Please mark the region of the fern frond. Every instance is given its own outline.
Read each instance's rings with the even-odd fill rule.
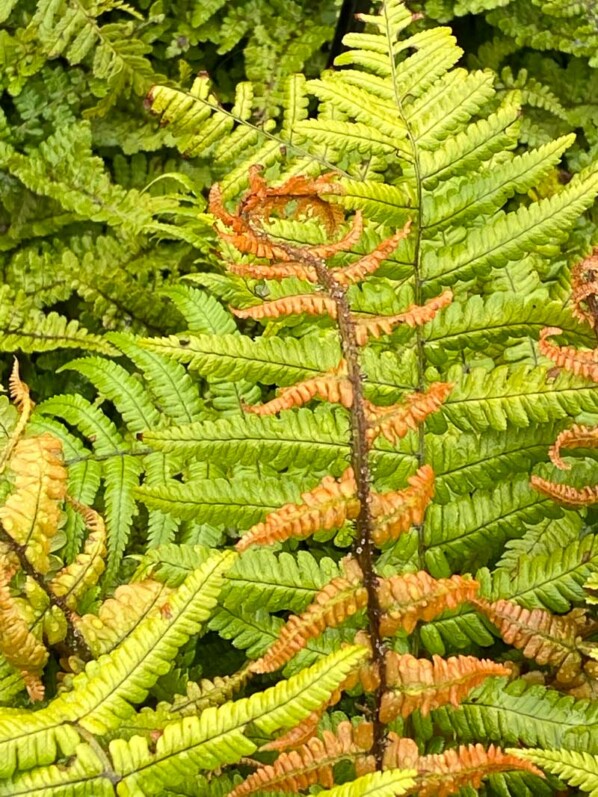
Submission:
[[[598,756],[593,756],[586,752],[563,749],[556,750],[538,749],[525,750],[517,749],[506,751],[511,755],[526,763],[530,762],[557,776],[572,787],[578,787],[583,791],[589,793],[590,797],[598,797]]]
[[[74,610],[80,597],[89,589],[97,583],[105,568],[106,544],[106,529],[102,518],[97,512],[70,499],[70,503],[82,516],[89,533],[84,545],[83,551],[76,557],[75,561],[58,571],[48,584],[50,591],[64,600],[67,606]]]
[[[5,531],[25,552],[27,558],[39,573],[46,573],[50,566],[49,556],[51,541],[57,532],[61,514],[61,505],[66,496],[68,474],[64,465],[61,442],[48,434],[42,436],[21,439],[17,443],[8,464],[14,478],[14,489],[0,510],[0,520]]]
[[[446,400],[452,389],[453,385],[449,383],[437,382],[430,385],[425,391],[406,395],[401,403],[387,407],[378,407],[367,401],[366,406],[370,425],[368,431],[368,437],[370,441],[381,435],[393,443],[406,436],[410,430],[417,428],[429,415],[437,411]]]
[[[280,631],[277,641],[259,660],[251,664],[251,670],[259,673],[272,672],[280,668],[305,646],[310,639],[318,636],[327,628],[336,627],[367,605],[367,592],[364,587],[345,578],[340,577],[334,579],[321,590],[303,614],[291,616]]]
[[[598,502],[598,486],[586,486],[582,488],[577,488],[573,486],[562,483],[558,483],[535,474],[530,478],[530,483],[535,489],[554,500],[571,507],[584,507]]]
[[[321,738],[314,737],[298,748],[288,753],[282,753],[272,765],[262,766],[232,791],[230,797],[239,797],[259,791],[287,791],[295,793],[316,784],[326,787],[334,786],[334,776],[333,767],[344,759],[352,760],[367,751],[368,747],[364,748],[359,744],[351,722],[341,722],[334,733],[330,731],[324,731]]]
[[[4,776],[10,776],[16,768],[24,769],[53,762],[57,754],[57,746],[68,755],[74,752],[78,737],[74,722],[94,734],[102,734],[119,727],[124,717],[133,713],[132,703],[142,701],[159,676],[170,668],[173,655],[209,616],[216,602],[223,580],[223,572],[232,562],[231,552],[212,556],[204,565],[191,573],[180,588],[167,599],[168,611],[145,617],[113,652],[87,664],[85,670],[73,679],[71,689],[53,700],[47,707],[31,715],[25,713],[0,715],[0,749],[2,756],[0,770]]]
[[[403,324],[412,328],[429,323],[442,308],[446,307],[452,302],[453,296],[452,291],[448,290],[429,300],[423,306],[413,305],[404,312],[391,316],[382,316],[365,319],[358,319],[356,327],[356,340],[359,345],[365,345],[369,338],[377,338],[391,333],[395,327]]]
[[[396,770],[386,772],[378,772],[367,774],[355,780],[319,793],[324,797],[393,797],[404,794],[409,793],[416,784],[415,777],[417,773],[412,769]]]
[[[420,776],[420,797],[447,797],[465,786],[479,789],[483,780],[494,773],[513,770],[522,770],[543,778],[542,771],[528,761],[523,760],[511,751],[504,751],[492,744],[486,750],[480,743],[447,750],[443,753],[421,757],[418,762],[418,769]]]
[[[385,636],[391,636],[401,629],[408,633],[412,632],[420,620],[429,621],[445,610],[454,609],[475,597],[480,585],[470,577],[455,575],[447,579],[434,579],[425,571],[394,576],[379,581],[378,592],[380,606],[384,611],[380,621],[380,633]]]
[[[493,603],[477,600],[474,605],[498,628],[503,640],[521,650],[526,657],[533,659],[540,665],[548,664],[557,668],[557,679],[563,683],[568,683],[578,674],[581,666],[581,654],[578,649],[577,640],[583,625],[578,617],[562,617],[553,615],[545,610],[537,609],[530,610],[510,601],[500,600]]]
[[[45,690],[40,677],[49,655],[48,650],[30,631],[26,620],[19,611],[16,603],[10,593],[9,583],[14,573],[14,568],[10,567],[6,561],[0,561],[0,651],[8,663],[18,671],[23,679],[31,701],[39,701],[43,699]]]
[[[348,519],[356,517],[359,511],[359,502],[355,495],[355,482],[353,472],[349,467],[338,481],[327,475],[319,485],[312,490],[301,495],[302,504],[288,504],[271,514],[263,521],[250,529],[237,544],[237,550],[242,551],[255,544],[270,544],[292,537],[301,539],[309,536],[320,530],[338,528]]]
[[[549,341],[548,338],[562,333],[562,329],[555,327],[546,327],[540,332],[539,348],[541,353],[552,360],[555,364],[577,375],[590,379],[594,382],[598,381],[598,350],[578,350],[571,346],[559,346]]]
[[[563,470],[571,470],[571,465],[563,460],[560,453],[562,448],[572,449],[579,448],[593,448],[598,447],[598,430],[594,427],[590,427],[576,424],[571,427],[562,431],[557,438],[549,451],[550,458],[554,465]]]
[[[429,465],[424,465],[412,476],[408,478],[409,487],[401,490],[373,495],[371,510],[375,520],[375,525],[372,536],[377,545],[381,545],[407,531],[413,526],[422,522],[427,506],[432,498],[434,490],[434,473]]]
[[[351,408],[353,401],[353,390],[350,380],[342,373],[347,370],[343,360],[340,365],[329,374],[324,374],[319,377],[304,381],[287,388],[282,388],[276,398],[262,405],[245,405],[245,411],[260,415],[266,415],[275,414],[283,410],[300,407],[316,397],[331,403],[337,403],[347,408]]]
[[[556,375],[544,366],[529,367],[525,366],[499,366],[488,372],[480,368],[473,368],[467,375],[463,375],[460,368],[449,369],[446,379],[454,384],[454,388],[442,408],[442,414],[461,430],[482,432],[488,429],[505,430],[509,423],[517,427],[527,427],[530,422],[543,423],[577,415],[581,411],[593,411],[597,405],[596,391],[582,379],[564,371]]]
[[[343,682],[347,676],[364,659],[365,649],[357,647],[349,647],[330,655],[311,667],[265,691],[256,693],[250,697],[216,708],[209,708],[199,717],[188,717],[181,721],[170,722],[156,743],[154,752],[150,752],[147,741],[138,737],[128,742],[117,740],[110,742],[110,752],[116,771],[122,775],[124,794],[134,795],[136,789],[150,795],[161,793],[164,782],[174,787],[194,772],[213,769],[221,765],[234,763],[256,751],[257,746],[244,732],[251,722],[262,734],[271,734],[280,729],[294,726],[320,707]]]
[[[386,654],[386,678],[389,690],[383,695],[380,714],[381,721],[387,723],[399,716],[406,717],[418,708],[424,716],[432,710],[447,703],[456,707],[472,689],[482,683],[487,677],[508,675],[510,671],[503,665],[491,660],[482,660],[469,656],[460,656],[443,659],[434,655],[431,661],[424,659],[418,659],[409,654],[398,654],[391,651]]]
[[[245,309],[231,308],[232,313],[240,318],[251,318],[255,319],[276,318],[289,314],[326,315],[336,320],[337,308],[333,300],[329,297],[317,294],[307,294],[305,295],[284,297]]]

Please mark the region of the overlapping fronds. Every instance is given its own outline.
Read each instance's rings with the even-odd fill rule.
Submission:
[[[410,486],[402,490],[379,494],[373,494],[372,499],[372,513],[375,519],[375,526],[373,532],[373,540],[379,545],[396,538],[401,534],[407,531],[413,526],[422,522],[426,509],[434,493],[434,473],[430,465],[423,465],[414,475],[409,477],[408,482]]]
[[[371,726],[365,728],[362,724],[355,727],[349,722],[341,722],[334,732],[324,731],[321,738],[314,737],[298,748],[287,753],[282,753],[272,765],[262,766],[231,792],[230,797],[240,797],[258,791],[281,791],[295,793],[316,784],[329,788],[334,785],[334,766],[345,759],[353,760],[368,751],[372,743]]]
[[[271,514],[263,521],[250,528],[237,544],[237,550],[243,551],[255,544],[270,544],[292,537],[301,539],[309,536],[320,530],[339,528],[346,520],[356,517],[359,511],[359,502],[355,495],[355,482],[353,472],[349,467],[339,480],[327,475],[319,485],[312,490],[302,494],[300,504],[288,504]]]
[[[475,605],[498,629],[503,639],[509,644],[521,650],[525,656],[534,660],[541,665],[551,665],[557,669],[557,679],[563,683],[571,682],[580,671],[582,659],[577,643],[585,624],[584,619],[574,611],[572,616],[558,616],[541,609],[527,609],[511,601],[502,599],[491,603],[478,600]]]
[[[386,654],[386,681],[388,690],[382,697],[380,720],[386,723],[400,716],[407,717],[417,709],[424,715],[437,708],[448,703],[456,707],[472,689],[482,683],[487,677],[508,675],[510,671],[507,667],[491,660],[478,659],[472,656],[458,656],[445,659],[435,655],[431,660],[417,658],[409,654],[399,654],[391,651]]]
[[[454,575],[447,579],[434,579],[425,571],[394,576],[379,581],[378,592],[380,606],[384,611],[380,621],[380,632],[387,637],[401,629],[410,634],[419,621],[429,621],[445,610],[454,609],[471,600],[477,595],[479,584],[470,577]]]

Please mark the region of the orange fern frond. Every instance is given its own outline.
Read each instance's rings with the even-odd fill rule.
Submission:
[[[313,711],[307,718],[296,725],[282,735],[260,747],[260,751],[284,751],[298,748],[304,744],[316,734],[320,720],[322,715],[322,711]]]
[[[228,263],[228,270],[232,273],[245,277],[257,279],[262,279],[281,280],[290,277],[294,277],[314,283],[317,283],[317,275],[314,267],[305,264],[298,261],[291,261],[284,263],[275,263],[270,265],[242,264]]]
[[[339,724],[335,732],[324,731],[321,738],[314,737],[297,749],[281,754],[273,764],[262,766],[231,792],[229,797],[243,797],[258,791],[281,791],[295,794],[316,784],[329,788],[334,785],[334,767],[340,760],[353,759],[363,755],[364,751],[360,745],[352,724],[347,721]]]
[[[429,622],[443,611],[457,608],[475,597],[479,588],[479,583],[467,576],[454,575],[449,578],[434,579],[425,570],[420,572],[394,576],[379,581],[378,592],[380,606],[384,611],[380,623],[380,631],[383,636],[394,635],[400,628],[407,633],[412,632],[420,620]]]
[[[308,644],[309,640],[318,636],[327,628],[335,628],[367,605],[367,591],[362,585],[350,581],[342,577],[337,577],[320,590],[311,604],[301,615],[292,615],[281,630],[276,641],[263,656],[251,665],[251,671],[259,673],[272,672],[280,668]]]
[[[251,318],[255,319],[270,318],[278,318],[282,316],[294,314],[321,315],[328,315],[335,320],[337,316],[337,308],[334,300],[320,293],[284,297],[258,305],[243,309],[230,307],[231,312],[239,318]]]
[[[380,494],[376,493],[372,494],[371,508],[375,523],[375,527],[373,531],[373,540],[379,545],[396,538],[402,533],[409,530],[413,526],[422,523],[427,506],[434,494],[434,472],[429,465],[424,465],[413,475],[408,480],[409,487],[401,490]]]
[[[598,349],[588,350],[579,350],[571,346],[558,346],[547,339],[552,336],[562,334],[562,329],[557,327],[546,327],[540,332],[539,349],[542,354],[552,360],[556,365],[598,383]]]
[[[351,226],[346,234],[338,241],[330,243],[307,247],[309,254],[313,257],[321,259],[326,259],[339,252],[348,250],[358,242],[363,232],[363,217],[361,211],[357,210],[351,221]]]
[[[279,390],[276,398],[262,405],[243,405],[243,409],[247,412],[259,415],[272,415],[284,410],[303,406],[316,397],[322,400],[340,404],[349,409],[353,403],[353,391],[352,384],[346,376],[341,375],[346,369],[345,363],[341,360],[341,364],[330,372]]]
[[[534,660],[540,665],[550,665],[557,668],[557,679],[564,683],[571,681],[580,672],[582,661],[581,654],[577,646],[579,634],[585,622],[577,613],[572,616],[556,616],[543,609],[528,609],[508,600],[502,599],[491,603],[481,600],[474,601],[474,605],[495,625],[504,641],[520,650],[526,657]]]
[[[220,184],[214,183],[210,189],[209,194],[209,201],[208,206],[209,212],[215,216],[227,226],[231,228],[237,233],[242,233],[247,231],[247,224],[245,220],[237,214],[233,214],[226,210],[223,202]]]
[[[508,675],[510,671],[507,667],[490,660],[481,660],[471,656],[457,656],[445,659],[435,655],[432,660],[418,659],[409,654],[399,654],[390,650],[386,655],[386,679],[389,689],[382,697],[380,716],[382,722],[387,723],[399,716],[406,717],[418,708],[426,716],[430,711],[446,704],[457,706],[470,691],[489,677]]]
[[[480,743],[447,750],[442,753],[420,757],[418,764],[418,797],[448,797],[467,785],[477,790],[486,777],[495,773],[516,770],[528,772],[543,778],[543,773],[530,762],[523,760],[492,745],[486,750]]]
[[[385,259],[395,250],[401,240],[407,236],[410,230],[411,224],[409,220],[404,227],[389,238],[381,242],[374,250],[351,265],[341,268],[332,269],[332,272],[337,282],[344,285],[347,285],[359,282],[367,276],[374,273]]]
[[[571,506],[586,506],[594,504],[598,502],[598,485],[594,486],[586,486],[582,488],[576,488],[569,485],[557,483],[536,475],[532,475],[530,483],[533,487],[546,495],[559,502]]]
[[[244,254],[251,254],[257,257],[272,260],[288,261],[292,259],[291,255],[285,246],[274,243],[265,233],[259,233],[248,226],[245,230],[238,232],[228,233],[221,230],[217,230],[219,237]]]
[[[31,700],[36,701],[42,700],[44,696],[44,687],[40,677],[49,655],[44,645],[30,631],[27,621],[21,614],[10,592],[9,583],[16,569],[5,561],[0,561],[0,651],[10,665],[20,672]]]
[[[593,297],[598,297],[598,282],[597,278],[598,268],[598,249],[594,249],[593,254],[573,268],[571,274],[571,283],[572,293],[571,297],[572,307],[572,313],[577,320],[586,322],[595,329],[597,318],[592,309],[594,305]],[[588,305],[587,309],[583,304]]]
[[[371,318],[358,319],[356,326],[356,337],[358,345],[365,345],[370,337],[377,338],[390,333],[399,325],[404,324],[412,328],[425,324],[431,321],[440,310],[450,304],[453,298],[452,291],[446,290],[440,295],[429,300],[423,305],[413,305],[403,312],[393,316],[379,316]]]
[[[598,427],[590,427],[576,424],[571,427],[561,432],[553,445],[549,450],[549,456],[554,465],[563,470],[570,470],[571,466],[562,459],[560,453],[562,448],[572,449],[579,448],[594,448],[598,447]]]
[[[338,481],[331,476],[327,476],[312,490],[301,495],[302,504],[288,504],[271,513],[261,522],[252,527],[239,541],[236,546],[237,550],[243,551],[253,545],[260,544],[267,545],[293,537],[301,539],[308,537],[320,530],[326,530],[341,527],[346,520],[356,518],[359,512],[359,502],[356,496],[356,484],[352,469],[348,468]]]
[[[453,387],[452,383],[437,382],[430,385],[426,391],[409,394],[400,403],[382,408],[366,401],[366,409],[370,423],[367,434],[370,442],[381,434],[394,444],[412,429],[416,428],[431,414],[439,409],[446,400]]]

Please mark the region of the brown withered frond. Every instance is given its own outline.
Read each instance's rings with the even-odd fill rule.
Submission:
[[[581,321],[587,322],[592,328],[596,327],[597,319],[595,309],[595,300],[598,296],[598,248],[591,255],[571,270],[571,286],[572,290],[571,301],[571,310],[574,317]]]
[[[102,517],[92,509],[70,498],[69,502],[81,514],[90,533],[86,540],[82,551],[73,562],[59,570],[49,583],[49,588],[53,594],[63,599],[68,607],[75,610],[79,599],[86,591],[97,583],[105,568],[106,544],[106,529]]]
[[[281,754],[273,764],[262,766],[231,792],[229,797],[241,797],[259,791],[281,791],[295,794],[316,784],[329,788],[334,785],[334,766],[341,760],[359,758],[368,748],[364,749],[361,745],[371,739],[371,734],[366,734],[366,739],[355,730],[349,721],[339,723],[335,733],[328,731],[322,732],[322,738],[314,737],[297,749]]]
[[[214,183],[210,189],[209,196],[209,203],[208,207],[209,211],[227,226],[234,230],[235,233],[242,233],[246,232],[248,228],[247,223],[240,215],[231,213],[226,210],[223,202],[221,190],[219,184]]]
[[[418,708],[424,716],[441,705],[451,704],[456,707],[473,688],[483,682],[487,677],[508,675],[510,671],[505,666],[490,660],[481,660],[471,656],[457,656],[445,659],[435,655],[431,661],[427,659],[418,659],[409,654],[399,654],[390,650],[386,655],[386,679],[389,690],[382,697],[380,716],[382,722],[387,723],[399,716],[406,717]]]
[[[451,383],[437,382],[430,385],[426,392],[416,392],[405,396],[401,403],[385,407],[380,407],[366,401],[366,410],[370,424],[368,431],[368,438],[370,442],[380,435],[384,436],[393,443],[404,437],[411,430],[416,428],[425,420],[427,416],[438,410],[446,400],[453,387]]]
[[[561,432],[558,436],[555,442],[549,451],[550,458],[554,465],[563,470],[570,470],[571,466],[562,459],[560,453],[562,448],[572,449],[579,448],[594,448],[598,447],[598,427],[590,427],[576,424],[571,427]]]
[[[477,790],[486,777],[495,773],[516,770],[524,771],[543,777],[543,773],[530,762],[523,760],[492,745],[486,750],[480,743],[447,750],[439,754],[420,757],[417,768],[419,773],[418,784],[418,797],[448,797],[467,785]]]
[[[294,277],[314,283],[318,282],[316,272],[314,267],[308,265],[297,261],[290,261],[286,263],[275,263],[271,265],[243,264],[230,263],[227,267],[230,272],[244,277],[259,279],[281,280],[290,277]]]
[[[243,309],[230,307],[231,312],[239,318],[251,318],[255,319],[272,318],[295,314],[320,315],[327,315],[334,319],[337,317],[337,308],[334,300],[322,294],[315,293],[300,295],[288,296]]]
[[[383,769],[387,770],[392,769],[418,769],[420,758],[419,750],[415,741],[411,738],[399,737],[397,733],[392,731],[388,733],[386,748],[384,752],[383,765]]]
[[[346,520],[356,518],[359,512],[359,502],[356,496],[356,485],[352,469],[348,468],[339,480],[327,475],[313,490],[301,494],[301,504],[288,504],[271,513],[261,522],[253,526],[239,541],[236,546],[237,550],[242,551],[256,544],[270,544],[293,537],[303,539],[321,530],[339,528]]]
[[[277,244],[273,242],[264,234],[256,231],[248,227],[246,231],[237,233],[228,233],[221,230],[217,230],[219,237],[226,242],[242,253],[254,255],[259,258],[263,258],[271,260],[288,261],[292,259],[286,247]]]
[[[533,487],[548,496],[559,502],[569,506],[588,506],[598,502],[598,485],[594,486],[586,486],[582,488],[576,488],[569,485],[557,483],[536,475],[532,475],[530,483]]]
[[[568,683],[580,672],[582,661],[582,657],[576,643],[585,622],[577,613],[572,616],[556,616],[543,609],[528,609],[508,600],[501,599],[492,603],[477,599],[474,604],[497,628],[504,641],[520,650],[526,657],[534,660],[540,665],[550,665],[557,668],[557,679],[563,683]]]
[[[375,272],[381,264],[396,248],[401,240],[407,236],[410,230],[411,223],[409,220],[404,227],[389,238],[382,241],[374,250],[351,265],[341,268],[332,269],[332,273],[338,283],[348,285],[356,283]]]
[[[44,696],[44,687],[40,677],[48,658],[48,652],[44,645],[29,630],[28,622],[21,614],[10,592],[9,582],[14,574],[14,568],[4,560],[0,560],[0,651],[8,663],[18,671],[23,678],[29,696],[32,701],[42,700]]]
[[[351,382],[344,374],[346,370],[345,362],[341,361],[338,367],[329,372],[285,388],[280,389],[276,398],[262,405],[244,405],[243,409],[247,412],[260,415],[272,415],[284,410],[305,405],[311,400],[316,398],[333,403],[337,403],[347,408],[351,407],[353,403],[353,390]]]
[[[394,576],[379,581],[378,592],[380,607],[384,611],[380,623],[380,631],[383,636],[394,635],[400,628],[408,633],[412,632],[420,620],[429,622],[445,610],[454,609],[471,600],[475,597],[479,588],[479,583],[467,576],[454,575],[449,578],[434,579],[425,570],[420,572]]]
[[[269,649],[264,656],[251,665],[251,670],[258,673],[274,672],[287,662],[312,639],[320,635],[327,628],[334,628],[367,605],[367,591],[361,584],[350,581],[342,577],[337,577],[322,588],[308,608],[300,615],[292,615],[281,630],[276,641]]]
[[[434,473],[430,465],[424,465],[413,475],[408,480],[409,487],[402,490],[394,491],[381,494],[372,493],[371,510],[375,521],[375,525],[372,536],[375,543],[379,545],[397,537],[412,527],[422,522],[428,504],[433,496],[434,490]]]
[[[0,521],[8,535],[20,546],[24,548],[28,559],[38,572],[45,573],[49,570],[50,541],[57,531],[61,515],[61,506],[66,496],[68,474],[63,462],[61,441],[48,434],[22,439],[17,442],[8,465],[14,477],[13,490],[0,510]]]
[[[238,212],[241,215],[268,220],[273,212],[277,211],[282,215],[288,215],[289,207],[292,203],[293,210],[289,217],[294,218],[302,215],[319,217],[329,233],[333,232],[343,220],[344,214],[341,206],[332,204],[322,198],[321,193],[338,193],[338,188],[332,183],[336,178],[336,173],[329,173],[314,178],[303,175],[295,175],[278,187],[269,186],[261,175],[262,167],[254,165],[249,169],[249,191],[240,204]]]
[[[539,349],[542,354],[550,359],[558,366],[573,373],[598,382],[598,349],[590,350],[579,350],[571,346],[559,346],[551,342],[548,338],[562,333],[562,329],[557,327],[546,327],[540,332]]]
[[[412,305],[403,312],[393,316],[379,316],[371,318],[358,319],[356,326],[356,337],[358,345],[365,345],[369,338],[377,338],[390,333],[398,326],[404,324],[412,328],[423,325],[431,321],[440,310],[452,302],[453,296],[452,291],[446,290],[440,295],[429,300],[423,305]]]

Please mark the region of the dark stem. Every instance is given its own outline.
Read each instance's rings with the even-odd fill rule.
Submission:
[[[372,649],[372,661],[379,677],[379,685],[375,693],[374,740],[372,751],[376,761],[377,768],[381,770],[386,738],[385,725],[380,719],[382,699],[387,687],[385,656],[386,648],[380,633],[380,623],[381,611],[377,589],[378,579],[374,567],[374,547],[372,539],[373,521],[371,510],[371,475],[369,463],[369,446],[367,436],[368,425],[363,392],[364,375],[360,367],[354,322],[346,294],[346,287],[338,283],[324,261],[299,248],[278,243],[294,260],[301,261],[315,269],[319,282],[336,305],[338,329],[343,357],[346,363],[347,375],[353,389],[353,401],[351,409],[351,431],[350,435],[351,463],[356,483],[356,489],[360,507],[355,523],[357,535],[353,547],[353,552],[363,574],[363,581],[368,597],[367,608],[368,628]]]
[[[71,611],[64,599],[50,592],[46,583],[41,575],[36,571],[27,558],[25,548],[17,543],[0,524],[0,540],[17,556],[22,571],[36,583],[45,592],[50,604],[60,609],[64,616],[67,627],[65,643],[71,653],[74,653],[82,659],[87,661],[93,658],[92,654],[83,636],[75,627],[70,619]]]

